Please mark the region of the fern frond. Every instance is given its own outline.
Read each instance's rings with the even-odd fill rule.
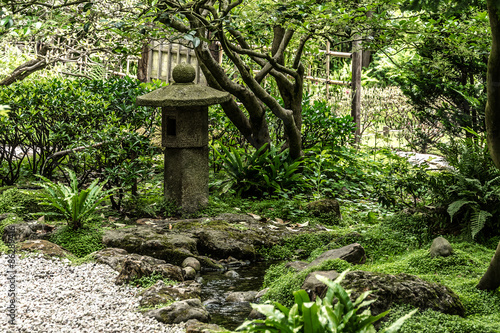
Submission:
[[[454,202],[449,205],[447,211],[452,219],[453,219],[454,216],[464,205],[469,204],[473,204],[476,202],[472,201],[463,199],[461,199]]]
[[[470,230],[472,238],[474,239],[477,234],[483,229],[486,222],[492,215],[492,214],[486,211],[482,210],[477,210],[479,211],[474,212],[471,217]]]

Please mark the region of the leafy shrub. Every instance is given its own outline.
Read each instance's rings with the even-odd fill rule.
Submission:
[[[31,174],[40,174],[50,179],[54,170],[63,164],[76,171],[80,178],[79,183],[86,183],[92,178],[108,179],[107,188],[120,187],[112,199],[113,208],[119,209],[126,190],[134,192],[138,179],[149,176],[151,168],[151,157],[160,152],[159,148],[152,145],[150,141],[159,123],[159,111],[155,108],[139,107],[135,105],[135,98],[157,87],[151,84],[147,85],[131,79],[114,79],[107,80],[64,80],[56,79],[14,84],[0,91],[0,104],[9,104],[9,112],[0,124],[0,182],[7,184],[14,184],[20,176],[25,165]],[[11,155],[15,149],[21,152],[17,159]]]
[[[79,258],[82,258],[93,252],[101,250],[105,247],[102,242],[102,230],[96,229],[97,228],[84,227],[77,230],[74,230],[68,226],[66,226],[59,229],[50,237],[50,241],[58,245],[67,250]]]
[[[500,171],[496,169],[490,157],[485,136],[476,133],[469,130],[472,136],[456,141],[452,141],[449,146],[443,146],[447,160],[453,169],[437,175],[430,182],[434,201],[447,208],[450,218],[441,228],[450,230],[460,229],[468,236],[473,239],[480,235],[498,235],[500,221],[498,217],[500,212]]]
[[[369,305],[376,300],[364,301],[371,291],[361,294],[354,303],[350,299],[350,294],[343,289],[339,283],[349,270],[345,270],[334,282],[318,274],[316,278],[328,286],[328,290],[324,299],[317,297],[315,302],[311,302],[306,290],[298,290],[293,293],[295,302],[290,309],[277,302],[262,304],[252,304],[253,308],[266,316],[266,320],[257,320],[247,321],[237,328],[237,331],[254,332],[262,331],[273,332],[301,332],[308,333],[339,332],[353,333],[364,332],[376,332],[373,323],[386,315],[389,311],[384,312],[376,316],[372,316],[369,308],[358,314],[359,310]],[[418,310],[414,310],[394,323],[389,327],[380,332],[396,332],[408,318]],[[333,305],[335,298],[337,302]]]
[[[71,182],[71,188],[62,184],[57,184],[42,176],[38,176],[45,182],[40,184],[45,190],[43,194],[45,201],[40,204],[56,208],[58,212],[49,212],[44,214],[49,215],[56,215],[64,217],[68,222],[71,227],[75,230],[81,228],[83,224],[96,209],[98,205],[111,195],[111,191],[103,191],[104,184],[98,184],[99,180],[95,179],[87,189],[79,191],[77,178],[75,173],[71,170],[67,169]]]
[[[299,169],[300,161],[291,161],[286,150],[281,152],[275,147],[268,148],[267,144],[252,153],[248,153],[242,149],[221,147],[222,153],[215,150],[219,158],[218,163],[220,163],[226,177],[212,183],[212,186],[218,188],[221,193],[225,193],[231,190],[244,197],[255,196],[267,196],[276,194],[287,197],[287,192],[292,192],[297,188],[305,187],[305,181],[302,176]]]
[[[306,94],[303,99],[302,110],[303,125],[302,126],[302,143],[304,148],[308,149],[318,145],[321,147],[330,147],[341,146],[353,142],[354,138],[354,131],[355,125],[351,116],[336,116],[332,110],[332,106],[325,100],[313,99],[312,95]]]

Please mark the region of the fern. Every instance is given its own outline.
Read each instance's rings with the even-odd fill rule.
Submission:
[[[477,234],[484,228],[485,224],[490,217],[492,217],[492,214],[486,211],[482,210],[477,210],[472,214],[471,218],[470,227],[470,232],[473,240]]]
[[[452,220],[454,216],[464,205],[470,204],[474,204],[476,202],[464,199],[460,199],[460,200],[455,201],[449,205],[447,211],[451,218]]]

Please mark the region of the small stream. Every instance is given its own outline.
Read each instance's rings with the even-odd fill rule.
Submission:
[[[232,278],[224,276],[224,272],[219,271],[213,272],[205,272],[201,275],[203,279],[202,285],[201,300],[210,314],[212,323],[222,326],[227,329],[233,330],[244,322],[251,310],[249,303],[232,303],[226,302],[226,295],[228,292],[245,291],[258,291],[261,289],[266,269],[270,266],[271,262],[257,262],[250,265],[232,269],[239,274],[239,278]]]

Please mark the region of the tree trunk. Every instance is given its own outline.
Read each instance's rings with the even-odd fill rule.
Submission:
[[[483,290],[488,290],[492,291],[497,289],[500,285],[500,241],[495,253],[486,272],[482,278],[477,286],[478,289]]]
[[[492,47],[488,62],[487,89],[488,100],[485,112],[488,146],[493,160],[496,166],[500,169],[500,21],[499,17],[500,13],[500,6],[496,0],[488,0],[487,3],[492,36]],[[496,251],[486,272],[476,288],[486,290],[496,290],[500,285],[500,241]]]

